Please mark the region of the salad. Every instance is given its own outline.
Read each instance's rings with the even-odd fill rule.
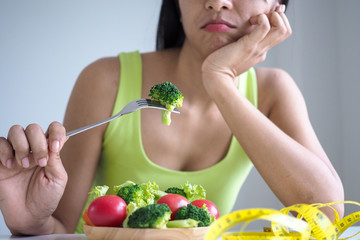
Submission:
[[[86,224],[92,226],[135,228],[154,228],[158,229],[169,228],[188,228],[209,226],[213,222],[219,217],[219,213],[218,209],[214,203],[206,199],[206,191],[201,185],[186,183],[179,186],[171,187],[165,190],[160,190],[158,185],[154,182],[148,182],[139,184],[131,181],[127,181],[120,185],[114,186],[114,191],[117,195],[106,195],[109,188],[108,186],[97,186],[89,193],[93,199],[88,208],[84,211],[83,218]]]

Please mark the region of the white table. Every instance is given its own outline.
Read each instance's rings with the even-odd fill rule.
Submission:
[[[61,234],[45,235],[41,236],[21,237],[17,237],[6,235],[1,235],[0,233],[0,240],[88,240],[88,239],[85,235],[81,234]],[[343,233],[339,238],[343,238],[351,236],[355,234],[360,231],[360,226],[352,226]],[[358,235],[350,239],[355,240],[359,240],[360,238],[360,234],[358,234]]]
[[[88,240],[88,238],[83,234],[53,234],[51,235],[32,236],[28,236],[18,237],[12,236],[0,235],[0,240],[43,240]]]

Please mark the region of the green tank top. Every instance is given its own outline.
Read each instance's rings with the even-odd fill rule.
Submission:
[[[103,139],[103,148],[95,182],[96,185],[108,185],[110,188],[108,194],[115,194],[112,189],[114,185],[118,185],[128,180],[138,183],[144,183],[150,181],[155,181],[159,186],[163,190],[173,186],[178,186],[186,182],[203,185],[207,192],[207,198],[216,204],[221,215],[227,214],[232,210],[240,190],[252,167],[252,163],[234,136],[232,138],[228,152],[224,158],[216,164],[208,168],[197,171],[180,171],[170,170],[153,163],[147,156],[142,145],[141,126],[141,110],[130,114],[125,115],[109,123]],[[138,51],[127,53],[120,53],[119,56],[121,64],[121,72],[118,91],[113,110],[113,115],[117,113],[128,103],[136,99],[141,99],[142,77],[142,59]],[[257,83],[255,70],[252,68],[239,76],[239,91],[257,108]]]

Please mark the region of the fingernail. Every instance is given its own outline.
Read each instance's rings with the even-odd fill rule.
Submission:
[[[6,162],[6,166],[9,170],[12,166],[12,160],[10,159],[9,158]]]
[[[38,161],[39,166],[44,167],[45,167],[47,163],[46,158],[43,158]]]
[[[59,147],[60,145],[59,141],[55,140],[57,141],[53,141],[52,145],[52,149],[50,149],[54,152],[58,152],[59,151]]]
[[[22,160],[22,164],[24,168],[28,168],[30,165],[29,159],[27,157],[23,159]]]
[[[279,11],[284,13],[286,9],[286,6],[283,4],[281,4],[279,8]]]

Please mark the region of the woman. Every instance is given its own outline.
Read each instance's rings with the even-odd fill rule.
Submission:
[[[267,51],[287,38],[292,32],[284,11],[286,2],[254,0],[164,0],[159,28],[158,48],[163,50],[144,54],[124,53],[119,56],[101,59],[87,66],[80,75],[71,95],[63,125],[56,122],[52,123],[45,134],[38,125],[33,124],[26,127],[12,126],[7,137],[0,140],[0,159],[2,164],[0,170],[0,207],[7,225],[13,234],[41,234],[74,232],[87,199],[87,194],[93,183],[112,185],[128,180],[139,182],[151,180],[156,182],[162,187],[181,184],[187,181],[203,185],[208,190],[208,198],[217,204],[222,215],[231,210],[240,188],[253,164],[283,204],[287,206],[297,203],[329,202],[343,200],[343,189],[341,181],[321,146],[310,124],[302,95],[289,75],[278,69],[252,68],[258,63],[264,61]],[[65,132],[103,119],[117,112],[128,102],[137,98],[146,98],[152,85],[170,80],[178,87],[185,97],[180,116],[172,116],[172,123],[170,127],[161,124],[159,111],[153,110],[142,110],[128,115],[106,125],[70,138],[66,141]],[[180,34],[172,39],[173,33],[167,34],[172,27],[161,27],[170,21],[167,17],[175,14],[173,10],[179,13],[178,17],[173,20]],[[343,205],[336,205],[336,210],[343,216]],[[324,208],[325,213],[332,219],[332,212]]]

